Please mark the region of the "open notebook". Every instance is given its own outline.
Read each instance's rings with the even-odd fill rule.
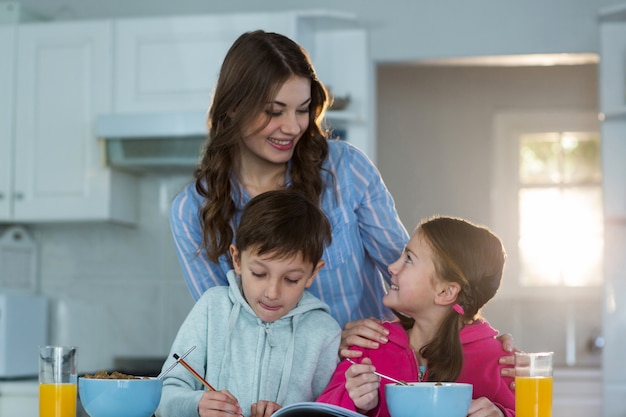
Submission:
[[[271,417],[355,417],[364,417],[363,415],[347,409],[334,405],[316,402],[303,402],[299,403],[295,403],[284,407],[276,411]]]

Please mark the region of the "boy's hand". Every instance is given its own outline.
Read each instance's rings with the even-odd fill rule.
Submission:
[[[269,417],[276,411],[282,407],[278,404],[270,401],[261,400],[256,403],[252,404],[251,409],[251,413],[250,417]]]
[[[355,346],[372,349],[377,349],[381,343],[387,343],[388,330],[380,324],[380,320],[370,318],[366,319],[356,320],[347,323],[342,331],[339,349],[340,358],[353,358],[360,357],[362,353],[360,351],[348,349],[351,346]]]
[[[198,413],[200,417],[222,417],[226,413],[232,416],[238,415],[242,416],[242,408],[239,406],[238,401],[229,391],[225,390],[219,391],[206,391],[202,395],[198,405]]]

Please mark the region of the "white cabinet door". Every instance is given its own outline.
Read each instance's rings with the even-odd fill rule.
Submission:
[[[626,64],[624,60],[624,53],[626,46],[626,6],[621,6],[622,12],[614,19],[611,14],[602,17],[600,28],[600,47],[599,84],[600,110],[604,117],[602,124],[602,154],[604,197],[604,210],[606,219],[623,221],[626,217],[626,168],[623,161],[626,156],[626,142],[624,138],[626,130]]]
[[[112,55],[111,51],[112,25],[111,21],[93,21],[89,22],[26,24],[18,28],[16,84],[14,206],[12,220],[25,222],[91,220],[111,220],[129,223],[135,222],[135,178],[105,168],[100,147],[94,133],[94,122],[96,114],[109,112],[111,108],[112,82]]]
[[[26,417],[36,417],[39,415],[38,398],[37,396],[31,397],[4,396],[0,394],[0,416],[7,417],[15,416]]]
[[[14,75],[16,27],[13,25],[0,25],[0,56],[4,57],[0,61],[0,219],[10,217],[12,189],[13,155],[13,115],[15,103],[14,100]]]
[[[376,163],[375,122],[375,89],[374,66],[369,54],[369,40],[367,30],[361,26],[355,16],[339,12],[308,12],[304,11],[297,14],[297,41],[307,50],[316,69],[318,76],[336,97],[351,97],[347,108],[337,111],[330,110],[325,117],[329,126],[338,133],[341,138],[347,140],[366,153]]]
[[[37,381],[0,381],[0,416],[5,417],[11,417],[15,416],[26,417],[36,417],[39,415],[38,396],[38,385]]]
[[[115,113],[181,111],[206,111],[210,103],[212,90],[217,79],[222,60],[234,40],[248,30],[263,29],[293,33],[293,17],[287,14],[235,14],[139,19],[120,19],[115,22]]]
[[[339,96],[350,95],[351,103],[345,111],[328,111],[327,118],[330,126],[345,134],[346,138],[375,160],[374,120],[375,110],[373,95],[375,90],[373,64],[369,58],[367,30],[358,26],[354,15],[336,12],[318,11],[300,11],[295,12],[234,14],[160,18],[122,19],[115,22],[115,94],[114,113],[185,111],[207,111],[210,105],[212,90],[216,82],[223,58],[235,39],[245,32],[260,29],[281,33],[295,40],[307,49],[321,80]]]

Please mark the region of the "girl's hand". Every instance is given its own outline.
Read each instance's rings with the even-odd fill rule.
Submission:
[[[250,417],[269,417],[276,411],[282,407],[274,402],[263,400],[261,400],[256,403],[252,404],[251,409],[251,413]]]
[[[372,349],[377,349],[381,343],[387,343],[387,337],[389,333],[387,329],[381,325],[381,321],[371,318],[347,322],[342,332],[339,350],[340,357],[345,358],[354,358],[362,356],[362,351],[348,349],[351,346],[355,346]]]
[[[504,417],[503,412],[489,400],[485,397],[479,397],[481,398],[471,400],[470,407],[468,413],[468,417]]]
[[[499,363],[508,366],[501,369],[501,376],[514,378],[515,376],[514,360],[515,358],[513,354],[508,354],[499,358]],[[497,339],[502,343],[503,349],[507,352],[513,353],[520,350],[515,347],[513,338],[511,334],[506,333],[498,336]],[[510,385],[510,389],[513,390],[515,389],[515,385],[513,380]]]
[[[353,401],[358,411],[363,414],[376,407],[379,401],[378,394],[378,389],[380,385],[380,380],[378,376],[374,374],[375,368],[369,358],[364,358],[361,364],[354,364],[347,369],[345,373],[346,381],[345,387],[350,397]]]
[[[200,417],[233,417],[238,415],[242,416],[242,408],[239,406],[238,401],[229,391],[225,390],[219,391],[206,391],[202,395],[198,405],[198,413]]]

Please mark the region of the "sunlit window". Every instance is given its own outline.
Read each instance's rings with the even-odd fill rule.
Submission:
[[[600,152],[600,140],[597,132],[539,132],[519,135],[519,191],[518,195],[519,225],[518,238],[520,281],[521,286],[598,286],[602,281],[603,230]]]

